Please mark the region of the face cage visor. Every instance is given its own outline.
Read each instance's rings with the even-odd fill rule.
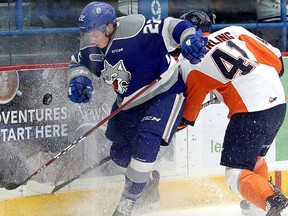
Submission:
[[[100,31],[104,33],[106,32],[106,29],[107,25],[105,24],[102,25],[96,28],[94,28],[89,31],[85,32],[80,30],[80,49],[90,46],[96,45],[94,41],[96,37],[97,38],[99,34],[99,30]]]

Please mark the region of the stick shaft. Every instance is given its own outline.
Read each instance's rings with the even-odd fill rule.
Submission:
[[[208,106],[217,102],[219,100],[217,99],[219,98],[215,97],[210,100],[202,104],[202,109]]]
[[[104,164],[109,161],[111,160],[110,156],[108,156],[103,159],[99,161],[100,162],[94,164],[83,171],[75,176],[71,179],[62,183],[62,184],[55,186],[55,187],[51,193],[51,194],[55,193],[72,182],[78,179],[82,176],[88,173],[94,169],[95,169],[103,164]]]

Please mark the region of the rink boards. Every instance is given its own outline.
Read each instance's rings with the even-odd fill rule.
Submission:
[[[27,196],[0,200],[0,215],[3,216],[87,216],[93,215],[102,216],[108,216],[112,214],[117,205],[122,191],[123,182],[119,181],[91,189],[76,190],[61,192],[54,194]],[[159,188],[161,197],[160,202],[160,207],[157,211],[174,211],[178,209],[185,209],[197,207],[221,205],[228,205],[240,203],[241,198],[237,195],[229,190],[225,184],[224,176],[215,176],[210,178],[205,177],[199,178],[172,180],[161,179]],[[288,181],[288,171],[274,171],[270,173],[276,184],[280,187],[285,194],[288,194],[287,184],[281,184]],[[81,184],[86,184],[83,179]],[[28,189],[22,188],[23,192]],[[91,184],[91,179],[89,183],[87,180],[87,184]],[[74,184],[77,185],[76,181]]]
[[[123,183],[119,182],[118,184],[111,184],[97,188],[86,190],[80,190],[61,192],[56,194],[29,196],[2,200],[0,203],[0,215],[7,216],[71,216],[88,216],[92,215],[103,216],[108,216],[113,214],[119,200],[122,190]],[[214,177],[212,178],[208,178],[173,180],[161,180],[159,188],[161,198],[159,211],[163,211],[211,205],[220,205],[232,203],[236,203],[240,201],[240,198],[226,188],[223,177]]]

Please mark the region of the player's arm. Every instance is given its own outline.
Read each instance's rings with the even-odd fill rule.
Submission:
[[[204,86],[206,85],[202,85],[203,80],[202,82],[201,77],[200,80],[198,75],[199,75],[197,71],[191,71],[188,76],[186,80],[186,84],[187,88],[186,93],[186,102],[185,104],[183,117],[188,124],[192,126],[193,126],[200,112],[202,107],[202,103],[204,102],[206,96],[210,91]]]
[[[73,67],[70,67],[68,71],[68,76],[67,80],[68,84],[68,96],[71,101],[75,103],[85,103],[89,102],[89,101],[92,96],[93,89],[92,80],[92,74],[85,66],[77,65],[79,66],[73,65]]]
[[[269,43],[250,32],[242,27],[237,27],[233,26],[234,32],[238,31],[239,36],[238,36],[240,40],[244,41],[247,47],[253,54],[259,63],[265,64],[274,67],[278,73],[280,77],[282,76],[284,72],[284,68],[281,51],[277,48],[273,46]]]
[[[81,49],[79,52],[71,56],[71,60],[69,65],[69,69],[67,72],[68,95],[69,98],[72,102],[77,103],[85,103],[89,102],[89,101],[92,96],[93,88],[92,81],[93,77],[92,74],[88,68],[83,60],[81,53]]]
[[[192,70],[189,76],[186,83],[187,87],[186,94],[186,100],[184,108],[184,113],[182,118],[177,128],[177,131],[181,130],[185,128],[189,125],[194,126],[196,120],[201,110],[203,101],[204,101],[206,96],[208,92],[204,89],[205,87],[200,88],[199,81],[195,82],[197,78],[194,75]]]
[[[164,19],[162,34],[168,52],[171,52],[181,45],[181,51],[184,57],[189,60],[191,64],[196,64],[200,62],[202,57],[206,54],[206,49],[205,47],[207,43],[207,38],[202,37],[203,34],[201,30],[196,30],[196,27],[190,22],[186,20],[177,19],[169,17],[169,18]]]
[[[279,75],[279,77],[283,77],[282,76],[284,73],[284,65],[282,56],[280,57],[279,58],[279,59],[281,63],[281,67],[280,71],[277,71]]]
[[[70,67],[68,71],[68,96],[70,100],[76,103],[85,103],[89,102],[92,96],[93,88],[92,79],[93,81],[93,75],[96,75],[98,78],[101,74],[101,69],[103,66],[103,61],[104,57],[99,48],[92,46],[88,46],[80,49],[79,52],[71,56]]]
[[[79,66],[83,66],[85,67],[95,75],[98,77],[100,77],[101,73],[101,71],[103,68],[104,55],[101,53],[100,49],[94,46],[89,46],[80,49],[79,52],[71,56],[70,64],[70,68],[78,67]]]
[[[197,65],[191,65],[188,61],[184,61],[181,65],[181,75],[187,87],[186,94],[186,100],[184,110],[183,118],[181,124],[185,125],[186,124],[193,126],[202,108],[202,105],[208,93],[214,90],[223,85],[221,82],[205,74],[204,69]],[[180,54],[179,59],[183,58]]]

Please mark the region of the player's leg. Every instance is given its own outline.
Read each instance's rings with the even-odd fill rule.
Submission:
[[[124,215],[130,215],[136,202],[146,187],[149,183],[151,174],[153,170],[155,162],[163,140],[168,143],[171,141],[173,134],[174,134],[183,114],[183,106],[184,96],[177,94],[164,96],[160,95],[147,102],[141,109],[145,110],[144,115],[138,116],[141,120],[135,134],[131,140],[133,151],[132,159],[127,168],[125,176],[125,188],[118,206],[113,216]],[[128,208],[128,212],[124,210]],[[146,203],[147,199],[143,202]]]
[[[123,168],[127,168],[125,175],[125,188],[118,206],[116,212],[115,210],[114,216],[130,215],[135,204],[135,200],[139,197],[138,196],[145,186],[147,182],[133,182],[127,175],[127,170],[131,169],[127,165],[138,167],[139,163],[132,158],[134,147],[131,143],[131,139],[136,133],[141,121],[140,117],[144,112],[145,106],[139,108],[133,108],[126,111],[121,111],[108,122],[106,133],[107,138],[113,142],[110,149],[110,156],[113,161],[119,166]],[[114,103],[112,111],[118,107]],[[149,174],[143,174],[149,178]],[[151,137],[152,141],[155,138]]]
[[[138,107],[129,109],[125,111],[121,111],[116,115],[108,121],[107,127],[105,135],[112,143],[110,150],[110,156],[113,162],[114,162],[119,166],[123,168],[127,168],[131,160],[133,152],[133,147],[131,144],[131,139],[136,133],[137,129],[141,122],[141,117],[145,111],[145,106]],[[118,107],[117,103],[115,102],[112,107],[111,112],[115,111]]]
[[[272,187],[275,192],[275,193],[267,198],[266,202],[266,206],[267,216],[281,215],[282,216],[288,216],[288,199],[281,193],[280,189],[275,186],[271,181],[270,183]],[[268,134],[266,143],[263,145],[261,151],[259,155],[263,158],[267,153],[277,134],[284,121],[285,116],[286,112],[286,104],[282,104],[284,105],[279,105],[275,107],[272,109],[273,111],[271,115],[271,118],[275,120],[275,124],[274,129],[269,130],[270,128],[268,127],[269,132],[267,132]]]
[[[240,205],[241,211],[243,215],[258,216],[262,216],[266,215],[265,211],[257,207],[245,199],[243,199],[240,203]],[[266,179],[268,183],[269,180],[268,167],[266,162],[264,158],[259,156],[257,160],[256,164],[253,171],[254,173],[260,175]]]
[[[267,214],[265,212],[264,210],[257,207],[244,198],[240,203],[240,205],[241,211],[243,215],[263,216]],[[257,160],[256,164],[253,171],[254,173],[260,175],[266,179],[268,183],[269,179],[268,166],[266,160],[261,156],[259,156]],[[267,143],[271,143],[274,141],[270,139],[268,139],[267,142]],[[267,149],[267,148],[262,148],[266,155]],[[274,137],[274,135],[270,136],[273,137]],[[260,154],[261,155],[261,151]]]
[[[266,161],[264,158],[265,157],[258,156],[257,161],[254,168],[253,172],[256,174],[260,175],[266,179],[268,182],[269,180],[268,166]]]
[[[255,113],[239,114],[232,117],[227,128],[223,147],[224,147],[221,159],[221,164],[226,166],[226,177],[227,183],[234,191],[239,193],[246,199],[253,204],[265,210],[267,205],[268,198],[276,194],[274,189],[268,181],[266,172],[265,164],[262,164],[264,172],[260,171],[261,167],[255,167],[258,155],[264,156],[268,150],[263,154],[263,147],[268,146],[267,143],[271,143],[283,122],[285,114],[285,105],[281,105],[268,110]]]

